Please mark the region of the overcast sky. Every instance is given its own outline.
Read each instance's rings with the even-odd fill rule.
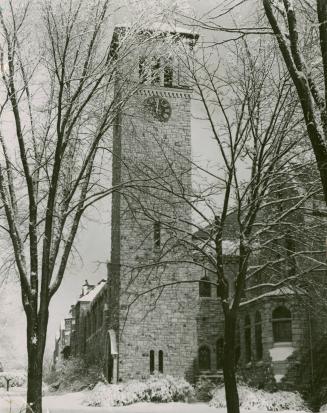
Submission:
[[[50,308],[50,315],[48,332],[47,351],[48,353],[53,350],[55,335],[61,320],[68,316],[70,305],[74,303],[78,297],[81,291],[81,287],[85,279],[92,283],[96,283],[103,278],[106,278],[106,263],[110,258],[110,198],[99,203],[92,213],[92,218],[84,219],[83,223],[83,227],[78,236],[76,245],[77,251],[74,255],[74,260],[67,269],[63,282],[59,290],[53,299]],[[213,161],[212,156],[214,152],[213,147],[213,142],[210,138],[207,126],[197,120],[192,119],[192,152],[196,160]],[[183,0],[178,0],[178,2],[186,6],[199,17],[200,17],[208,11],[218,5],[220,13],[225,6],[238,2],[231,0],[190,0],[187,2]],[[121,8],[114,20],[116,24],[124,22],[129,18],[125,8]],[[192,108],[192,112],[198,115],[199,109],[199,105],[193,101]],[[235,17],[238,19],[243,18],[248,9],[248,5],[245,11],[240,11]],[[173,3],[169,0],[157,0],[159,4]],[[147,1],[150,5],[154,0],[141,0],[142,2]],[[257,0],[248,0],[253,5]],[[224,18],[224,24],[228,24],[228,19]],[[131,0],[138,4],[140,0]],[[117,0],[118,4],[122,5],[122,2]],[[20,311],[21,317],[25,316]]]

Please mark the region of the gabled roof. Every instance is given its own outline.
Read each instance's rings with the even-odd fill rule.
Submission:
[[[266,297],[270,297],[275,296],[280,297],[293,295],[298,294],[302,294],[304,293],[300,290],[295,288],[291,288],[287,286],[283,286],[283,287],[278,288],[264,293],[260,295],[244,301],[240,303],[240,306],[242,306],[253,303],[254,302]]]
[[[80,298],[79,297],[78,301],[83,302],[92,302],[96,297],[102,290],[106,284],[106,280],[102,279],[93,289],[86,294]]]

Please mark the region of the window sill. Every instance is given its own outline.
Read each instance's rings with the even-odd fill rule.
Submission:
[[[274,342],[273,345],[274,348],[279,347],[293,347],[293,342],[291,341],[287,342]]]

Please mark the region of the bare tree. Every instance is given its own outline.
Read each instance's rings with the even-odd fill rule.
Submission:
[[[202,49],[195,60],[185,59],[185,69],[191,77],[198,97],[204,107],[204,117],[215,143],[216,163],[210,167],[199,165],[159,136],[152,136],[152,151],[155,140],[161,154],[154,161],[144,147],[132,169],[134,175],[143,180],[143,185],[120,191],[126,203],[126,213],[136,225],[140,241],[140,249],[145,241],[144,236],[150,237],[153,222],[160,222],[162,231],[160,248],[154,261],[131,264],[129,308],[142,296],[160,290],[153,298],[151,310],[165,289],[180,284],[199,283],[199,277],[184,279],[170,277],[169,282],[164,275],[166,265],[183,265],[203,268],[216,278],[204,282],[217,286],[224,316],[224,359],[223,370],[228,413],[240,412],[235,373],[235,334],[240,304],[245,291],[254,296],[304,278],[314,268],[324,266],[320,259],[311,261],[308,245],[302,252],[306,265],[303,271],[294,270],[292,263],[299,251],[294,249],[292,242],[287,243],[290,228],[298,227],[297,212],[306,205],[307,200],[317,191],[314,177],[306,178],[306,164],[310,170],[310,156],[302,146],[301,119],[292,90],[292,84],[281,66],[276,70],[272,70],[277,61],[275,52],[261,41],[253,46],[243,41],[229,49],[230,65],[217,65],[216,55],[212,50]],[[189,180],[191,166],[204,178],[197,191],[192,190]],[[224,246],[226,240],[231,241],[230,254],[237,256],[237,264],[232,273],[229,264],[225,259],[227,253]],[[140,279],[144,281],[144,291],[135,291],[132,284],[140,283]],[[256,276],[263,271],[266,275],[260,283]],[[195,219],[191,220],[186,210],[192,210]],[[283,272],[288,264],[293,269],[288,272]],[[258,262],[255,254],[265,258]],[[234,229],[230,235],[231,224]]]
[[[299,102],[302,109],[307,131],[319,171],[326,204],[327,202],[327,114],[326,110],[327,92],[327,3],[323,0],[317,0],[316,2],[284,0],[277,3],[270,0],[263,0],[264,10],[277,41],[283,59],[297,92]]]
[[[117,114],[137,89],[137,81],[115,83],[115,73],[121,67],[120,62],[124,58],[124,73],[133,72],[136,68],[125,59],[141,40],[135,35],[139,30],[138,22],[131,28],[116,32],[111,46],[110,39],[113,29],[109,18],[114,11],[109,0],[98,0],[87,3],[79,0],[35,2],[29,1],[19,3],[9,0],[0,8],[0,30],[1,116],[0,135],[1,149],[0,172],[0,195],[3,214],[2,227],[10,241],[20,282],[22,301],[27,321],[28,379],[27,392],[27,407],[35,412],[42,412],[42,368],[49,313],[49,303],[61,284],[83,214],[96,201],[116,190],[108,185],[107,176],[108,149],[110,145],[110,128],[114,125]],[[116,41],[121,34],[120,42]]]

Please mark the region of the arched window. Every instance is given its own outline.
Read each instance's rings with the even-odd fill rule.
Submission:
[[[160,373],[163,373],[163,351],[161,350],[159,350],[158,359],[158,369]]]
[[[155,354],[154,350],[150,350],[150,374],[153,374],[155,369]]]
[[[272,314],[273,334],[274,342],[292,342],[292,326],[291,313],[285,306],[281,306],[274,309]]]
[[[198,351],[198,355],[199,369],[202,370],[210,370],[211,360],[211,356],[209,347],[205,346],[201,346]]]
[[[245,317],[244,324],[245,344],[245,360],[247,363],[251,361],[251,321],[249,315],[246,315]]]
[[[221,370],[223,367],[223,354],[224,344],[224,340],[225,339],[221,338],[217,340],[216,345],[216,366],[217,370]]]
[[[256,358],[258,361],[262,360],[263,355],[262,336],[262,329],[261,318],[261,314],[257,311],[255,315],[255,342],[256,354]]]
[[[199,283],[199,296],[202,297],[211,297],[211,286],[207,277],[203,277]]]

